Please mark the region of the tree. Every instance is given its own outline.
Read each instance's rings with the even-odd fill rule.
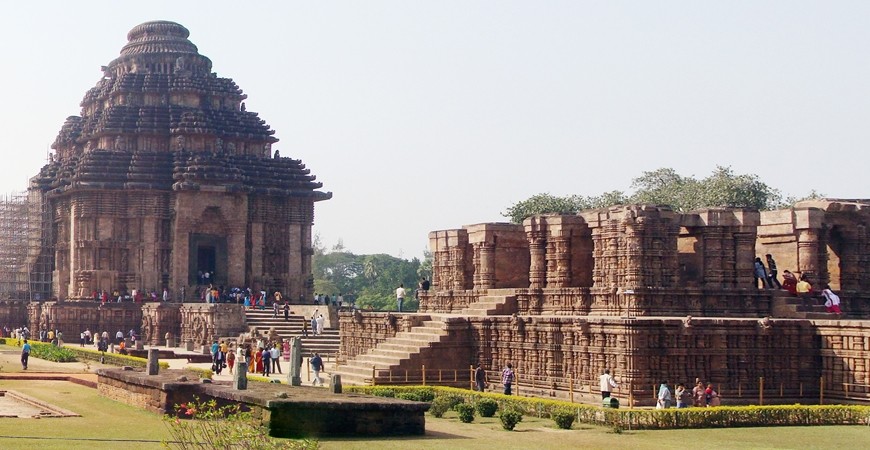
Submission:
[[[729,167],[717,166],[711,175],[703,179],[699,180],[692,176],[684,177],[671,168],[663,168],[645,172],[640,176],[632,180],[633,195],[628,196],[620,191],[607,192],[597,196],[587,197],[576,195],[559,197],[548,194],[538,194],[511,206],[502,214],[515,223],[520,223],[527,217],[538,214],[554,213],[559,214],[573,214],[583,209],[598,208],[631,203],[643,203],[671,206],[675,211],[686,212],[703,208],[718,207],[746,208],[764,210],[786,207],[794,203],[793,198],[788,198],[789,204],[784,204],[781,192],[759,180],[758,176],[753,174],[737,174]],[[808,198],[820,198],[818,194],[813,190]]]

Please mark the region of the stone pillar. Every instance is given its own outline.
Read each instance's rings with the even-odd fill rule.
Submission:
[[[703,247],[703,268],[702,277],[704,285],[711,288],[722,288],[725,281],[725,274],[723,260],[723,235],[721,227],[712,226],[702,227]]]
[[[533,233],[529,238],[530,260],[530,270],[529,274],[530,288],[539,289],[546,287],[546,277],[547,273],[546,256],[546,240],[537,233]]]
[[[562,288],[570,286],[571,279],[570,275],[570,243],[567,237],[558,237],[550,236],[545,250],[546,252],[545,256],[547,269],[546,276],[546,285],[549,287]]]
[[[736,286],[746,288],[754,287],[754,269],[755,247],[755,233],[744,232],[734,233],[735,245],[735,265],[736,273],[735,278]]]
[[[301,339],[294,337],[290,339],[290,346],[291,354],[289,364],[290,367],[288,371],[288,383],[293,386],[301,386],[301,380],[302,353],[301,344]]]
[[[152,348],[148,350],[147,369],[147,375],[156,375],[159,373],[159,369],[158,350],[156,349]]]
[[[495,287],[495,261],[494,257],[495,249],[495,245],[487,242],[474,243],[474,263],[475,273],[473,281],[475,289],[490,289]]]
[[[819,238],[817,229],[799,229],[798,240],[797,244],[798,250],[798,269],[801,274],[811,277],[813,283],[819,283],[814,277],[819,274]]]
[[[332,393],[338,394],[342,393],[341,375],[337,374],[333,374],[331,377],[330,389]]]
[[[247,372],[248,364],[242,360],[238,360],[236,365],[236,369],[233,375],[233,383],[232,385],[234,390],[247,390]]]

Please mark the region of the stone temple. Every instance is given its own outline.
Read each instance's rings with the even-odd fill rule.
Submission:
[[[196,290],[207,284],[282,293],[291,302],[310,297],[313,286],[311,267],[314,203],[331,197],[300,160],[279,155],[273,130],[254,112],[246,111],[246,96],[233,80],[213,73],[211,60],[197,51],[185,26],[169,21],[151,21],[132,28],[118,57],[102,67],[102,78],[83,96],[80,115],[68,117],[54,141],[52,158],[31,181],[26,207],[39,210],[37,223],[19,242],[30,242],[26,260],[15,267],[30,270],[31,292],[36,278],[50,292],[39,292],[30,303],[8,299],[0,303],[0,322],[11,327],[27,323],[31,330],[57,329],[72,337],[84,330],[136,330],[148,342],[157,344],[167,332],[184,342],[203,344],[216,337],[233,336],[247,329],[241,305],[191,303],[199,300]],[[135,289],[139,292],[170,292],[173,303],[110,303],[102,306],[93,300],[96,292],[129,294]],[[205,271],[214,275],[205,284],[199,275]]]
[[[430,249],[434,255],[432,289],[422,295],[418,313],[344,313],[341,318],[343,377],[346,383],[402,383],[437,382],[469,387],[469,367],[481,363],[498,391],[501,369],[510,362],[517,371],[520,394],[600,401],[597,378],[608,367],[622,384],[615,395],[636,405],[654,404],[653,389],[663,380],[693,384],[696,378],[714,383],[727,404],[756,403],[762,393],[767,402],[807,403],[826,398],[853,401],[870,401],[870,254],[870,200],[825,200],[804,202],[780,211],[709,209],[682,214],[657,205],[631,205],[584,211],[574,215],[530,216],[523,224],[483,223],[429,233]],[[841,296],[845,317],[826,313],[819,299],[799,299],[782,290],[756,288],[753,273],[753,259],[768,254],[776,258],[780,279],[784,270],[806,275],[819,291],[826,282]]]
[[[184,285],[191,296],[200,271],[214,273],[213,284],[279,291],[296,300],[310,291],[311,232],[314,202],[327,199],[332,195],[317,190],[322,186],[300,160],[273,155],[274,131],[254,112],[246,111],[243,92],[232,79],[219,77],[212,70],[212,62],[188,40],[189,30],[174,22],[157,21],[141,24],[130,31],[119,56],[102,68],[103,76],[81,101],[81,115],[68,117],[53,144],[54,158],[33,180],[33,188],[41,192],[51,214],[54,258],[53,295],[60,300],[89,298],[95,290],[169,289],[177,296]]]

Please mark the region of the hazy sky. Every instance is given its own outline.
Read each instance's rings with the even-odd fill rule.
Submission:
[[[628,190],[632,178],[660,167],[672,167],[684,175],[706,176],[718,165],[731,165],[738,173],[753,173],[788,194],[802,195],[814,188],[832,197],[870,197],[866,182],[870,158],[870,2],[733,1],[538,1],[168,2],[150,0],[146,2],[5,2],[0,36],[3,64],[0,73],[5,100],[0,112],[0,150],[6,170],[0,192],[20,191],[39,169],[66,116],[77,115],[83,94],[101,78],[100,67],[117,57],[131,27],[149,20],[173,20],[187,27],[201,54],[210,58],[218,75],[233,78],[249,97],[246,104],[277,131],[280,154],[302,159],[335,198],[315,206],[315,231],[328,246],[340,239],[351,252],[422,256],[429,231],[506,220],[500,213],[514,202],[542,192],[591,195],[615,189]]]

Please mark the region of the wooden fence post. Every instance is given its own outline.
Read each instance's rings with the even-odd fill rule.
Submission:
[[[819,401],[819,405],[823,405],[824,393],[824,377],[820,377],[820,384]]]
[[[375,386],[376,384],[376,368],[373,364],[372,369],[372,386]]]
[[[633,397],[633,393],[634,389],[633,388],[633,382],[629,382],[629,409],[633,409],[634,402]]]
[[[571,375],[569,372],[568,376],[569,386],[569,400],[572,404],[574,402],[573,381],[572,373]]]
[[[759,377],[759,404],[760,406],[764,404],[763,401],[764,380],[764,377]]]
[[[425,386],[426,384],[426,370],[425,365],[422,365],[422,385]]]
[[[475,383],[474,376],[474,369],[473,365],[470,365],[469,367],[469,371],[470,389],[473,390],[474,390],[474,381]]]

